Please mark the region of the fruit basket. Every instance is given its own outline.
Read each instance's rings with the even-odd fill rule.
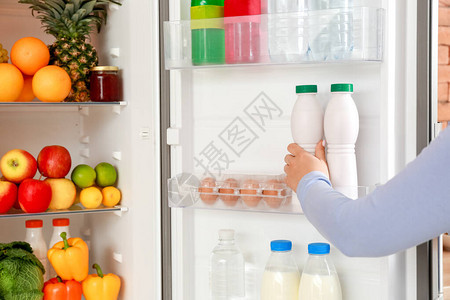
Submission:
[[[184,173],[168,180],[169,193],[169,207],[184,207],[232,210],[268,211],[277,212],[287,212],[291,211],[291,205],[292,191],[284,182],[284,175],[258,175],[236,174],[228,174],[220,176],[202,176]]]

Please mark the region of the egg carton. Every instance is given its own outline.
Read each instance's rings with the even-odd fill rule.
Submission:
[[[169,179],[169,205],[172,207],[192,207],[226,209],[230,209],[270,210],[277,210],[291,203],[292,192],[288,186],[284,183],[284,175],[259,175],[229,174],[221,176],[198,176],[186,174]]]

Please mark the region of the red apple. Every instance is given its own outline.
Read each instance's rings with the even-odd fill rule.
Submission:
[[[0,214],[3,214],[8,212],[14,204],[17,199],[18,190],[16,185],[14,183],[6,181],[0,181]]]
[[[45,212],[48,208],[50,204],[52,196],[52,192],[51,187],[49,183],[41,180],[31,179],[25,179],[20,185],[18,191],[18,200],[21,207],[24,212],[29,213],[36,213]]]
[[[37,169],[37,163],[34,157],[28,152],[24,150],[18,149],[8,151],[1,159],[0,162],[0,170],[3,176],[9,181],[15,183],[19,183],[28,178],[32,178],[35,176]]]
[[[46,177],[51,178],[64,178],[69,172],[71,168],[71,157],[69,151],[65,148],[61,146],[55,145],[44,147],[40,152],[37,159],[38,169],[41,174]]]

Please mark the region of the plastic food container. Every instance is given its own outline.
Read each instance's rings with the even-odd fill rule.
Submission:
[[[234,209],[245,209],[258,211],[273,210],[277,211],[291,204],[292,191],[284,182],[284,175],[257,175],[229,174],[221,176],[198,176],[190,174],[182,174],[183,176],[171,178],[169,181],[169,202],[171,207],[188,207],[193,206],[201,208]]]

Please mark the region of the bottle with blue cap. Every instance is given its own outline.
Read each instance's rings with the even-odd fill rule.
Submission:
[[[292,242],[288,240],[275,240],[270,243],[271,250],[271,254],[265,268],[263,275],[260,299],[263,300],[297,300],[298,296],[298,290],[300,279],[300,274],[292,254]]]
[[[304,269],[302,273],[299,287],[298,300],[342,300],[342,294],[339,279],[334,265],[329,255],[330,251],[330,245],[327,243],[312,243],[308,245],[308,251],[309,255]]]

